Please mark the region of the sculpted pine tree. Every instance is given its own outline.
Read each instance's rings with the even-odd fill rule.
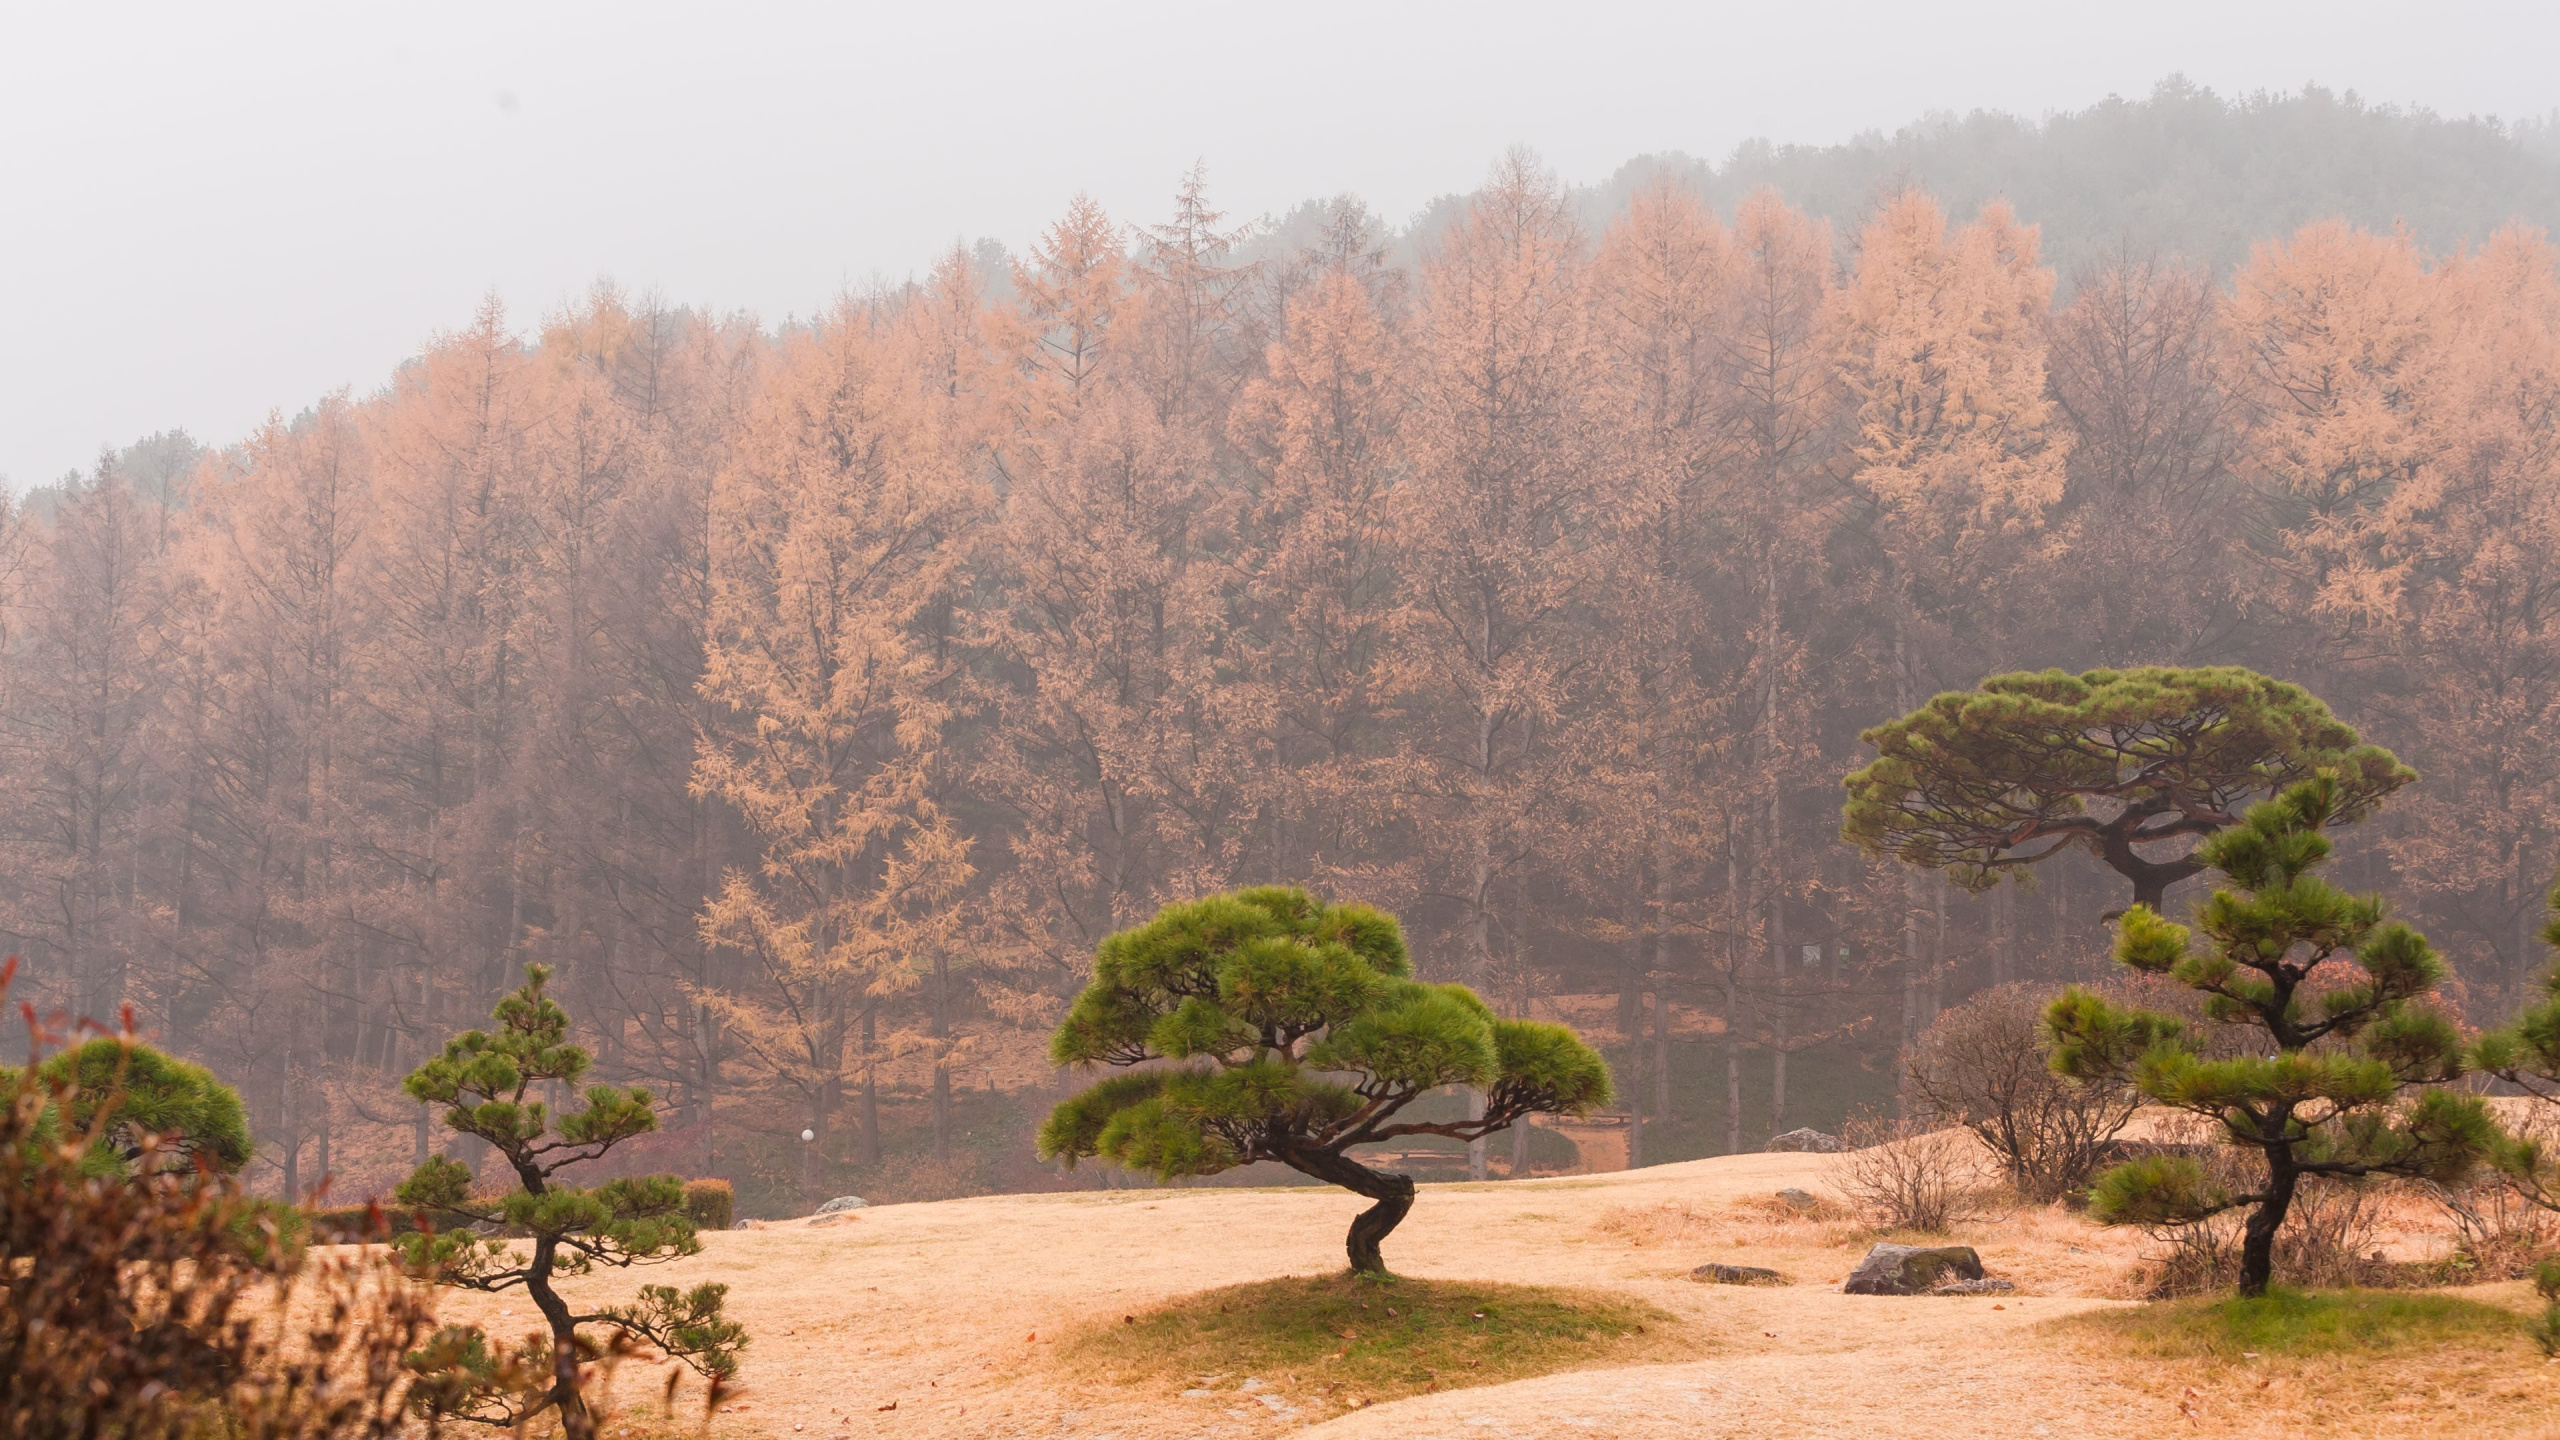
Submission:
[[[2306,690],[2236,667],[2142,667],[2068,675],[2058,670],[1992,676],[1971,691],[1943,693],[1913,713],[1862,733],[1878,758],[1846,777],[1843,835],[1871,855],[1890,854],[1915,867],[1944,870],[1958,883],[1977,890],[2075,844],[2087,849],[2134,885],[2134,903],[2159,910],[2167,887],[2205,868],[2203,852],[2155,859],[2140,848],[2215,832],[2237,823],[2242,806],[2323,769],[2335,772],[2338,803],[2324,824],[2359,820],[2416,775],[2385,749],[2368,745]]]
[[[532,1337],[513,1355],[494,1354],[479,1329],[449,1326],[410,1361],[420,1373],[415,1400],[432,1415],[516,1428],[550,1411],[569,1440],[591,1440],[597,1424],[582,1391],[582,1365],[602,1352],[585,1327],[602,1327],[653,1346],[719,1384],[733,1374],[746,1333],[723,1315],[726,1285],[642,1286],[638,1303],[579,1313],[555,1289],[556,1277],[679,1259],[701,1250],[677,1176],[623,1177],[589,1188],[562,1182],[560,1172],[657,1128],[650,1092],[596,1084],[584,1091],[585,1108],[557,1119],[533,1094],[543,1087],[571,1090],[590,1068],[589,1054],[567,1041],[568,1016],[544,994],[549,969],[531,964],[525,984],[496,1005],[497,1030],[461,1034],[406,1079],[405,1089],[421,1103],[442,1106],[448,1127],[487,1143],[512,1171],[519,1188],[493,1197],[478,1190],[472,1170],[449,1157],[432,1156],[395,1190],[396,1198],[447,1228],[397,1237],[406,1262],[441,1283],[493,1294],[521,1288],[541,1315],[549,1335]],[[509,1238],[485,1238],[466,1226],[497,1227]]]
[[[1294,888],[1263,887],[1167,906],[1150,923],[1110,936],[1098,950],[1095,973],[1052,1039],[1051,1056],[1060,1065],[1148,1066],[1101,1082],[1060,1104],[1043,1124],[1038,1143],[1043,1158],[1099,1157],[1170,1180],[1270,1160],[1376,1201],[1350,1227],[1346,1249],[1354,1272],[1385,1273],[1380,1243],[1411,1209],[1416,1189],[1410,1177],[1371,1169],[1350,1155],[1353,1148],[1424,1134],[1474,1142],[1535,1113],[1583,1114],[1610,1101],[1612,1081],[1601,1058],[1562,1025],[1498,1018],[1465,986],[1416,983],[1397,921],[1364,905],[1323,903]],[[1442,1122],[1397,1117],[1426,1092],[1449,1085],[1475,1086],[1486,1097],[1481,1118]]]
[[[2227,880],[2197,911],[2203,946],[2191,946],[2191,932],[2139,904],[2125,914],[2115,954],[2120,963],[2200,991],[2210,1022],[2261,1031],[2268,1053],[2209,1060],[2196,1052],[2173,1017],[2113,1005],[2093,992],[2073,986],[2046,1013],[2056,1072],[2085,1082],[2130,1082],[2150,1102],[2198,1115],[2220,1127],[2222,1142],[2263,1156],[2266,1178],[2250,1192],[2232,1193],[2211,1182],[2196,1159],[2182,1156],[2140,1158],[2104,1173],[2093,1187],[2089,1212],[2103,1223],[2179,1226],[2247,1206],[2239,1282],[2243,1296],[2263,1295],[2271,1279],[2274,1240],[2303,1181],[2399,1175],[2455,1182],[2495,1145],[2496,1132],[2480,1098],[2431,1087],[2402,1104],[2405,1089],[2451,1080],[2463,1071],[2461,1044],[2451,1022],[2425,1004],[2449,972],[2426,940],[2407,925],[2386,920],[2378,897],[2349,895],[2314,873],[2332,850],[2323,830],[2343,813],[2351,791],[2326,771],[2292,786],[2198,848],[2198,857]]]

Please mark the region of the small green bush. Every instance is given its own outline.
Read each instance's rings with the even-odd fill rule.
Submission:
[[[683,1191],[683,1210],[698,1230],[726,1230],[732,1226],[734,1214],[734,1188],[729,1180],[713,1178],[691,1180],[685,1183]]]

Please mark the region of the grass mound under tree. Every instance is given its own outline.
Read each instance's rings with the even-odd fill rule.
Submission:
[[[2097,1331],[2150,1358],[2238,1360],[2258,1356],[2306,1357],[2431,1349],[2523,1346],[2526,1320],[2511,1310],[2452,1295],[2364,1290],[2306,1292],[2276,1287],[2259,1296],[2173,1301],[2070,1317],[2063,1325]]]
[[[1267,1159],[1375,1201],[1351,1223],[1346,1248],[1353,1271],[1384,1273],[1381,1243],[1414,1204],[1412,1177],[1370,1169],[1349,1155],[1353,1147],[1425,1135],[1470,1142],[1502,1131],[1534,1113],[1583,1114],[1609,1102],[1612,1081],[1604,1061],[1563,1025],[1498,1017],[1466,986],[1415,982],[1400,926],[1392,916],[1364,905],[1323,903],[1297,888],[1272,886],[1169,905],[1147,924],[1109,936],[1098,948],[1095,974],[1053,1036],[1051,1056],[1061,1066],[1149,1067],[1095,1084],[1057,1106],[1039,1134],[1042,1159],[1100,1157],[1168,1179],[1212,1174]],[[1483,1099],[1472,1118],[1434,1121],[1406,1111],[1420,1097],[1450,1084],[1472,1087]]]
[[[1351,1272],[1265,1281],[1205,1291],[1089,1330],[1070,1339],[1064,1358],[1117,1384],[1231,1389],[1252,1377],[1302,1400],[1346,1406],[1608,1364],[1625,1364],[1686,1351],[1676,1316],[1640,1302],[1596,1292],[1487,1282],[1439,1281]]]

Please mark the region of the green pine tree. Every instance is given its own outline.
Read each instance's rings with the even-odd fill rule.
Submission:
[[[204,1067],[170,1055],[125,1033],[94,1037],[40,1061],[38,1078],[48,1090],[64,1097],[67,1116],[48,1112],[44,1123],[57,1129],[65,1120],[71,1133],[93,1136],[89,1165],[94,1173],[152,1168],[182,1170],[200,1164],[225,1175],[238,1173],[254,1151],[241,1097]],[[20,1077],[13,1067],[0,1067],[0,1091],[16,1087]]]
[[[585,1050],[567,1042],[569,1018],[545,993],[548,967],[528,965],[526,984],[496,1005],[496,1032],[467,1031],[406,1078],[406,1091],[425,1104],[441,1105],[452,1130],[485,1141],[511,1167],[516,1188],[494,1195],[475,1194],[473,1172],[449,1157],[431,1157],[395,1190],[396,1198],[444,1224],[493,1228],[516,1239],[483,1237],[469,1228],[423,1232],[395,1239],[409,1264],[442,1283],[491,1293],[521,1287],[543,1317],[549,1335],[532,1337],[513,1354],[495,1352],[477,1329],[450,1326],[410,1362],[421,1372],[415,1396],[430,1413],[513,1427],[551,1410],[569,1440],[591,1440],[595,1419],[581,1392],[581,1365],[603,1353],[587,1326],[653,1345],[720,1385],[733,1375],[746,1334],[722,1313],[727,1286],[707,1283],[682,1292],[668,1286],[642,1286],[638,1302],[580,1314],[557,1293],[554,1277],[677,1259],[701,1250],[677,1176],[625,1177],[587,1188],[560,1182],[560,1172],[657,1127],[648,1091],[597,1085],[584,1090],[585,1108],[554,1120],[543,1101],[527,1099],[539,1085],[575,1086],[591,1065]]]
[[[1562,1025],[1497,1017],[1465,986],[1414,982],[1402,932],[1393,917],[1364,905],[1323,903],[1295,888],[1266,886],[1164,907],[1150,923],[1108,937],[1098,949],[1095,975],[1053,1037],[1051,1055],[1061,1065],[1149,1066],[1096,1084],[1055,1107],[1038,1136],[1042,1157],[1102,1158],[1165,1178],[1211,1174],[1258,1161],[1272,1160],[1376,1202],[1351,1223],[1346,1249],[1354,1272],[1384,1273],[1381,1242],[1412,1207],[1416,1187],[1409,1176],[1369,1169],[1350,1154],[1355,1147],[1426,1134],[1472,1142],[1536,1113],[1579,1114],[1609,1102],[1612,1082],[1603,1060]],[[1417,1097],[1450,1084],[1472,1086],[1486,1094],[1482,1119],[1437,1122],[1396,1118]]]
[[[2083,847],[2133,884],[2135,903],[2160,910],[2167,887],[2204,869],[2201,853],[2163,859],[2137,849],[2227,828],[2243,805],[2326,767],[2339,775],[2340,802],[2331,824],[2358,819],[2416,776],[2387,750],[2365,744],[2308,691],[2239,667],[2151,667],[2068,674],[2057,669],[1991,676],[1970,691],[1941,694],[1910,714],[1861,733],[1878,758],[1847,776],[1842,835],[1873,856],[1889,854],[1978,890],[2069,847]]]
[[[2332,852],[2325,833],[2354,792],[2325,770],[2249,811],[2241,824],[2205,840],[2197,857],[2225,880],[2197,910],[2198,946],[2190,931],[2137,904],[2121,920],[2115,958],[2135,970],[2165,975],[2202,994],[2208,1022],[2259,1031],[2263,1053],[2211,1060],[2197,1053],[2176,1018],[2115,1005],[2074,986],[2047,1011],[2055,1069],[2064,1076],[2110,1084],[2129,1079],[2146,1099],[2217,1123],[2223,1143],[2255,1151],[2264,1161],[2263,1181],[2239,1194],[2212,1184],[2194,1158],[2170,1156],[2139,1158],[2104,1173],[2093,1188],[2090,1211],[2103,1224],[2185,1225],[2246,1206],[2239,1293],[2262,1295],[2271,1280],[2273,1243],[2302,1181],[2388,1175],[2457,1180],[2495,1146],[2496,1132],[2479,1098],[2430,1087],[2463,1071],[2461,1044],[2450,1021],[2423,1004],[2449,972],[2425,938],[2405,924],[2386,920],[2379,897],[2350,895],[2313,873]]]

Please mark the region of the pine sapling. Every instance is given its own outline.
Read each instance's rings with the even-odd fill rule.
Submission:
[[[448,1127],[486,1142],[511,1169],[516,1188],[493,1196],[475,1194],[473,1172],[450,1157],[432,1156],[394,1191],[399,1202],[428,1213],[440,1226],[479,1227],[517,1238],[485,1238],[474,1229],[454,1227],[395,1239],[411,1266],[443,1283],[488,1293],[521,1288],[540,1312],[548,1333],[531,1337],[512,1354],[495,1351],[478,1330],[450,1326],[416,1356],[418,1405],[432,1414],[514,1428],[551,1411],[569,1440],[590,1440],[597,1427],[582,1388],[584,1365],[606,1353],[593,1328],[618,1347],[644,1341],[710,1379],[715,1403],[748,1337],[723,1314],[726,1285],[643,1286],[635,1303],[579,1312],[557,1292],[555,1277],[681,1259],[701,1250],[678,1176],[625,1177],[587,1188],[561,1182],[560,1172],[657,1128],[649,1091],[595,1084],[584,1091],[585,1108],[556,1119],[530,1094],[546,1083],[572,1089],[590,1068],[589,1054],[567,1041],[569,1018],[545,993],[549,969],[529,964],[526,983],[495,1007],[496,1030],[461,1034],[405,1080],[407,1092],[422,1102],[442,1106]]]

